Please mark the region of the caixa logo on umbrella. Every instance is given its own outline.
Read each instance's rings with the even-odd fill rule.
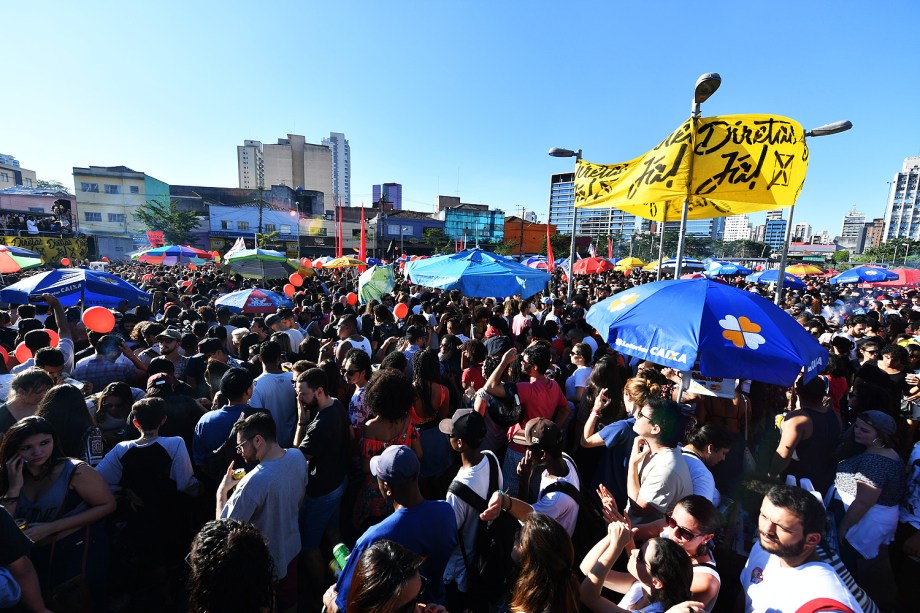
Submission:
[[[646,347],[629,342],[617,337],[614,342],[615,346],[621,350],[626,350],[631,355],[636,355],[630,352],[639,352],[640,355],[647,354],[652,357],[659,358],[683,364],[688,364],[687,354],[677,351],[659,346]]]
[[[740,348],[746,347],[753,350],[756,350],[767,341],[759,332],[761,332],[761,326],[753,322],[747,317],[743,316],[739,317],[732,315],[726,315],[723,319],[719,320],[719,324],[723,329],[722,337],[732,342],[735,347]]]

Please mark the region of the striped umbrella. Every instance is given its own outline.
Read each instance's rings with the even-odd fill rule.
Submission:
[[[40,255],[25,249],[0,245],[0,274],[9,274],[36,267],[42,265],[43,261]]]
[[[241,275],[245,278],[272,279],[282,279],[297,271],[298,267],[293,266],[287,259],[284,253],[277,251],[261,249],[244,249],[228,252],[224,257],[223,271]]]

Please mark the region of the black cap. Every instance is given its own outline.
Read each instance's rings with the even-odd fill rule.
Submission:
[[[439,430],[443,433],[448,435],[452,438],[464,440],[480,440],[484,438],[486,434],[486,425],[483,416],[473,409],[458,409],[451,418],[442,420],[439,424]]]
[[[220,386],[220,391],[231,400],[238,398],[244,394],[253,384],[254,379],[248,371],[242,368],[232,368],[225,372],[221,379]]]

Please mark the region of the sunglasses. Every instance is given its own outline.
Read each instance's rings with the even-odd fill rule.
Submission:
[[[675,536],[683,540],[688,541],[704,535],[694,533],[678,525],[671,515],[672,514],[666,514],[666,519],[668,527],[674,532]]]
[[[361,371],[359,370],[349,370],[345,368],[340,368],[340,372],[343,376],[347,378],[348,377]]]
[[[236,450],[238,454],[242,454],[243,449],[246,444],[250,442],[251,442],[252,439],[244,439],[242,442],[236,445]]]
[[[415,611],[417,603],[425,592],[427,587],[427,580],[425,576],[420,574],[421,584],[420,590],[413,600],[407,603],[398,609],[397,608],[397,613],[411,613]]]

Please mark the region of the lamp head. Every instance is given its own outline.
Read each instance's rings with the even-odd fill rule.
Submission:
[[[817,137],[830,135],[846,131],[852,128],[852,124],[849,120],[845,120],[823,125],[805,132],[805,137]]]
[[[548,151],[548,155],[555,157],[573,157],[580,158],[582,153],[581,149],[575,151],[568,149],[553,147]]]
[[[707,100],[711,95],[717,91],[721,84],[721,76],[717,73],[705,73],[698,78],[695,85],[694,94],[694,104],[701,104]]]

